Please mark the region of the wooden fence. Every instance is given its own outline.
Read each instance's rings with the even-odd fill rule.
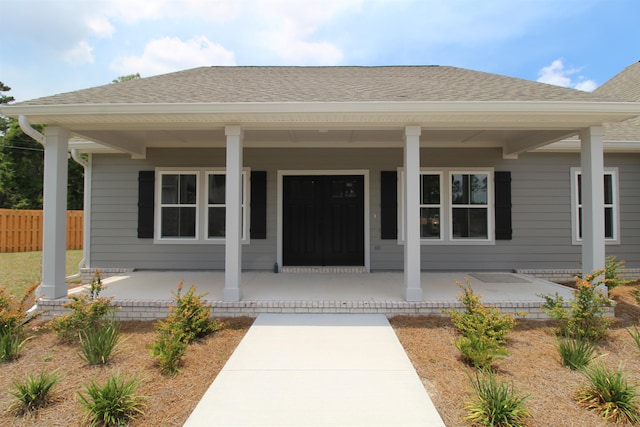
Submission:
[[[42,250],[43,220],[43,212],[40,210],[18,210],[0,209],[0,252],[17,252],[38,251]],[[82,249],[83,245],[83,211],[74,210],[76,211],[67,211],[67,228],[66,233],[67,249]]]

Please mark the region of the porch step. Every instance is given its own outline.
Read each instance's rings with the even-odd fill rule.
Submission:
[[[304,273],[302,274],[316,273],[323,274],[321,273],[332,274],[352,273],[357,274],[366,273],[366,270],[364,266],[283,266],[280,270],[281,273]]]

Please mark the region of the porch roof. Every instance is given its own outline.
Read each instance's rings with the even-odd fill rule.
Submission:
[[[27,116],[31,122],[67,128],[77,136],[132,155],[144,156],[148,147],[225,147],[224,125],[241,125],[245,131],[244,146],[345,146],[402,146],[402,133],[406,125],[420,125],[423,129],[422,139],[431,146],[450,147],[502,147],[506,155],[513,155],[570,137],[583,128],[625,120],[640,114],[639,102],[626,102],[608,94],[601,95],[520,79],[446,66],[391,66],[387,67],[205,67],[46,97],[1,107],[2,113],[11,117]]]

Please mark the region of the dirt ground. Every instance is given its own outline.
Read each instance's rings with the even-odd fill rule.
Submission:
[[[27,343],[20,358],[15,362],[0,364],[0,426],[62,426],[79,425],[84,415],[76,394],[93,379],[101,385],[111,373],[118,372],[126,376],[136,374],[144,380],[138,392],[147,397],[145,414],[133,426],[181,426],[251,325],[253,318],[225,319],[228,327],[191,345],[185,357],[182,372],[174,377],[162,376],[154,365],[147,346],[154,340],[153,322],[124,322],[123,329],[126,339],[120,351],[106,367],[88,367],[77,354],[77,347],[61,345],[53,333],[42,328],[40,323],[32,324],[34,338]],[[577,405],[572,399],[572,394],[583,381],[582,375],[561,366],[555,346],[554,329],[557,323],[528,320],[521,320],[508,339],[509,356],[495,363],[499,376],[512,382],[516,389],[530,396],[527,404],[533,414],[530,426],[600,426],[605,425],[597,416]],[[448,427],[467,425],[463,421],[465,403],[472,399],[470,383],[467,374],[470,370],[460,359],[458,352],[451,343],[456,337],[455,329],[448,318],[434,316],[424,317],[399,316],[390,320],[441,416]],[[632,287],[626,286],[613,290],[612,295],[616,302],[616,320],[607,339],[597,349],[602,361],[613,368],[622,363],[633,382],[640,383],[640,350],[625,329],[640,319],[640,308],[630,294]],[[55,402],[37,413],[37,417],[16,417],[4,411],[13,400],[7,391],[14,380],[43,370],[56,371],[62,378],[54,389]]]

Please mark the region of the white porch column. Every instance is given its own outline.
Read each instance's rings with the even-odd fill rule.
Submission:
[[[242,207],[242,197],[243,133],[240,126],[225,126],[226,142],[226,201],[225,264],[225,284],[222,298],[226,301],[239,301],[241,297],[241,271]]]
[[[604,174],[603,143],[604,129],[600,127],[592,127],[581,130],[579,135],[581,142],[581,184],[582,206],[582,271],[583,275],[591,274],[594,270],[599,270],[605,267],[604,205]]]
[[[420,145],[421,126],[405,126],[404,160],[405,177],[404,194],[404,214],[405,234],[404,257],[404,268],[405,300],[410,301],[422,301],[420,254],[420,172]]]
[[[44,176],[43,207],[43,243],[42,282],[36,294],[47,299],[56,299],[67,296],[67,286],[65,280],[66,250],[66,223],[67,199],[68,142],[70,133],[67,129],[56,127],[46,127],[45,134]]]

